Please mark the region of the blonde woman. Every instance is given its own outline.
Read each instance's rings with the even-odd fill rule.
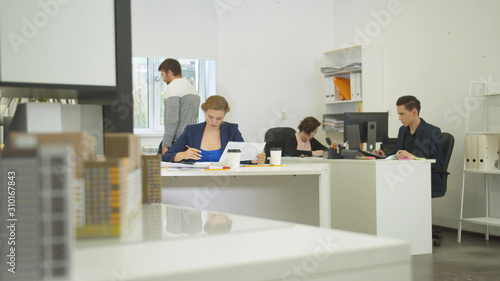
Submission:
[[[188,159],[203,162],[218,162],[226,146],[229,141],[243,142],[244,141],[240,132],[237,124],[225,122],[224,117],[230,110],[228,103],[222,96],[215,95],[208,98],[201,106],[206,118],[206,122],[187,126],[182,134],[175,142],[169,150],[163,155],[162,160],[169,162],[177,162]],[[265,157],[264,152],[257,155],[257,160],[251,162],[260,164],[264,163]]]

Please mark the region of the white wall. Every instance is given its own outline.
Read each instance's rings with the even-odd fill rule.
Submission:
[[[296,128],[301,119],[311,114],[320,120],[323,112],[323,79],[319,69],[323,64],[323,53],[333,49],[333,1],[327,0],[304,1],[300,0],[272,1],[268,0],[254,0],[250,1],[242,1],[231,10],[218,14],[217,92],[227,98],[232,110],[227,116],[227,121],[239,123],[244,138],[248,141],[263,141],[264,132],[270,127],[285,126]],[[286,112],[287,120],[279,120],[281,111]],[[317,138],[323,140],[324,133],[320,132]]]
[[[231,106],[231,110],[226,117],[226,121],[238,123],[246,141],[263,141],[264,132],[270,127],[283,126],[297,127],[301,119],[311,114],[320,120],[323,112],[322,98],[323,84],[320,68],[323,64],[323,52],[333,50],[333,0],[315,0],[313,5],[310,1],[297,0],[277,1],[261,0],[243,1],[182,0],[132,0],[132,20],[133,56],[181,57],[193,53],[197,54],[192,58],[211,58],[210,53],[216,45],[217,83],[217,93],[224,96]],[[161,138],[144,138],[142,140],[142,146],[157,146]],[[286,111],[287,120],[279,120],[281,111]],[[180,26],[172,23],[190,22],[190,26]],[[195,38],[202,33],[210,34],[209,39],[205,36]],[[320,131],[317,138],[323,140],[324,133]]]
[[[216,11],[213,5],[213,1],[203,0],[131,0],[131,6],[132,28],[132,48],[133,56],[138,57],[166,57],[192,59],[215,59],[217,54]]]
[[[434,223],[454,228],[458,227],[459,208],[462,179],[464,149],[463,142],[465,133],[464,104],[469,91],[469,81],[474,80],[488,80],[494,91],[500,91],[500,32],[498,34],[500,2],[494,0],[464,1],[443,0],[439,1],[383,0],[362,0],[356,1],[334,0],[334,33],[335,47],[339,48],[347,45],[368,44],[382,44],[384,49],[384,95],[385,107],[390,110],[390,135],[395,136],[400,125],[395,110],[395,101],[400,96],[409,94],[417,96],[422,104],[421,117],[427,121],[454,135],[456,142],[449,169],[451,173],[448,184],[448,192],[445,197],[433,200],[433,217]],[[476,186],[466,193],[468,200],[466,204],[466,216],[484,216],[483,207],[481,179],[476,178],[467,182]],[[492,208],[492,214],[500,218],[500,191],[497,184],[493,199],[498,206]],[[465,229],[483,232],[485,227],[468,225]],[[498,229],[494,229],[493,233],[498,235]]]

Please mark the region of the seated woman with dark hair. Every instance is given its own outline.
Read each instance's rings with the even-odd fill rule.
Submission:
[[[229,112],[230,108],[227,102],[222,96],[216,95],[210,97],[200,106],[205,113],[206,122],[193,125],[188,125],[183,132],[168,151],[162,157],[162,161],[173,162],[177,162],[189,159],[202,162],[218,162],[226,146],[229,141],[243,142],[244,141],[237,125],[232,123],[224,122],[224,118],[227,112]],[[257,160],[250,163],[263,164],[265,159],[265,153],[263,152],[257,155]]]
[[[327,148],[314,138],[315,135],[318,130],[318,128],[321,124],[316,118],[312,117],[305,117],[300,123],[298,127],[299,132],[289,137],[286,142],[284,152],[284,156],[322,156],[324,150],[327,150]]]

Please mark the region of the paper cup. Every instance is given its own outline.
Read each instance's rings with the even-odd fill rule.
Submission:
[[[272,165],[281,165],[281,160],[282,152],[281,148],[277,147],[273,147],[271,148],[270,149],[270,158],[271,156],[270,163]]]

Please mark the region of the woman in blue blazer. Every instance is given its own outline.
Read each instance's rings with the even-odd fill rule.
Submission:
[[[229,141],[243,142],[244,141],[237,125],[232,123],[224,122],[224,118],[227,112],[229,112],[230,108],[227,102],[222,96],[215,95],[208,98],[201,106],[202,110],[205,112],[206,122],[186,126],[185,130],[172,146],[162,157],[162,161],[173,162],[177,162],[189,159],[197,161],[210,162],[217,162],[220,158]],[[257,155],[257,161],[252,161],[252,163],[264,163],[265,157],[264,151]]]

